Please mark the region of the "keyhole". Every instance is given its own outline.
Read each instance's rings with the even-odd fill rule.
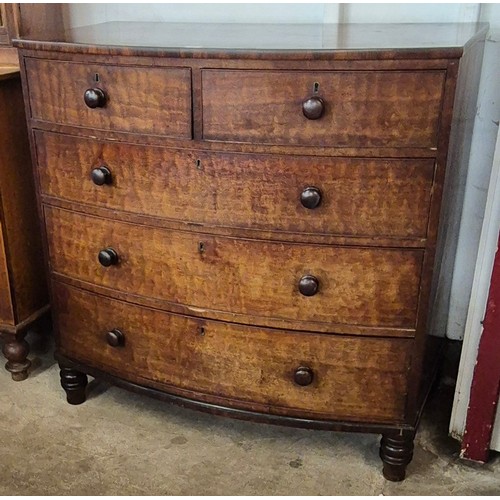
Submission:
[[[201,160],[199,159],[197,159],[196,162],[196,168],[199,170],[203,169],[202,168],[201,164]]]
[[[200,336],[204,336],[205,334],[205,328],[203,326],[199,326],[198,329],[198,333]]]
[[[314,82],[313,89],[313,93],[318,93],[319,89],[319,84],[318,82]]]
[[[99,74],[97,73],[95,73],[95,78],[94,76],[95,82],[99,82],[100,78],[99,79]]]
[[[203,242],[199,242],[198,245],[198,249],[199,253],[204,253],[205,251],[205,243]]]

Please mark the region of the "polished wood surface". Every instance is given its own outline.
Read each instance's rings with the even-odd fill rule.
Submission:
[[[0,81],[19,77],[19,66],[13,64],[1,63],[0,64]]]
[[[19,37],[19,11],[18,4],[8,3],[0,3],[0,45],[10,46],[13,38]]]
[[[398,340],[331,337],[315,334],[296,333],[194,319],[130,305],[56,283],[54,288],[58,305],[57,322],[61,334],[62,354],[87,362],[93,366],[120,374],[129,380],[150,379],[172,387],[231,400],[237,408],[239,401],[254,404],[270,413],[287,408],[290,415],[303,415],[305,411],[318,418],[348,418],[381,422],[395,419],[401,420],[404,412],[406,373],[410,357],[411,340]],[[294,379],[297,369],[305,365],[315,373],[312,382],[306,386],[297,384]],[[124,333],[123,346],[109,346],[106,333],[115,327]]]
[[[2,290],[0,294],[0,333],[5,337],[4,354],[8,361],[6,366],[15,380],[22,380],[27,377],[29,365],[27,358],[29,347],[23,338],[27,328],[40,318],[47,308],[48,298],[44,273],[39,221],[37,215],[33,177],[30,166],[31,160],[25,116],[23,110],[23,99],[18,71],[13,71],[12,67],[8,67],[1,71],[0,82],[0,224],[1,231],[0,246],[0,283]]]
[[[31,111],[33,118],[64,124],[85,126],[94,129],[103,129],[191,138],[191,79],[189,70],[176,68],[165,69],[125,67],[110,65],[85,65],[70,63],[55,63],[48,61],[28,58],[26,65],[30,86]],[[96,86],[106,94],[106,106],[93,109],[88,107],[84,100],[85,91]]]
[[[72,405],[85,401],[86,374],[109,377],[115,384],[167,397],[181,404],[243,418],[327,428],[383,432],[381,451],[386,479],[401,480],[411,456],[413,438],[436,365],[437,349],[426,340],[432,281],[436,260],[438,226],[448,224],[440,215],[446,169],[451,180],[454,167],[448,156],[452,120],[456,89],[468,75],[458,72],[460,61],[478,57],[487,27],[480,25],[393,26],[277,27],[259,38],[256,26],[220,27],[161,25],[163,43],[154,47],[161,26],[152,23],[135,44],[138,24],[104,24],[57,36],[15,42],[22,50],[22,65],[49,269],[53,282],[61,382]],[[144,74],[154,74],[151,85],[134,85]],[[220,367],[204,364],[215,358],[222,360]],[[165,87],[176,91],[166,100]],[[341,390],[328,374],[343,382]],[[478,91],[471,86],[470,103]],[[309,38],[321,31],[321,41]]]
[[[331,59],[388,58],[439,58],[460,57],[464,47],[475,35],[486,32],[487,24],[475,23],[389,24],[294,24],[197,23],[109,22],[71,29],[61,33],[35,33],[16,41],[19,47],[52,50],[108,54],[124,53],[144,55],[154,53],[164,56],[196,57],[207,56],[226,58],[246,56],[255,58],[264,57],[276,51],[281,57],[306,59],[326,57]]]
[[[202,70],[203,138],[207,140],[326,146],[375,147],[436,147],[445,73],[440,71],[402,72],[386,72],[370,71],[342,72],[268,71]],[[315,92],[324,100],[325,112],[317,119],[308,119],[303,115],[302,102]]]
[[[11,291],[11,286],[9,281],[8,264],[6,253],[5,244],[2,225],[0,223],[0,324],[14,326],[15,320],[13,305]]]
[[[45,281],[40,272],[43,267],[43,259],[40,238],[40,228],[36,210],[33,176],[30,169],[31,159],[25,117],[23,111],[23,100],[19,78],[0,83],[0,109],[2,109],[2,118],[0,122],[0,168],[3,222],[8,247],[9,273],[15,296],[15,305],[16,321],[19,322],[47,304],[47,294]]]
[[[391,328],[415,328],[420,276],[423,252],[419,250],[351,248],[317,245],[303,245],[219,237],[206,234],[161,230],[92,217],[46,206],[45,213],[50,259],[53,272],[129,294],[150,297],[170,303],[181,304],[192,310],[202,309],[208,316],[217,317],[217,311],[254,316],[272,319],[280,327],[280,320],[293,320],[305,328],[315,329],[315,323],[332,323],[338,331],[342,324]],[[310,273],[320,281],[319,291],[315,297],[306,297],[299,292],[299,280]],[[112,247],[118,255],[117,265],[102,266],[97,258],[101,250]]]
[[[434,172],[434,160],[378,160],[374,159],[301,157],[288,155],[250,155],[214,153],[128,145],[49,133],[35,132],[41,192],[52,197],[130,212],[211,226],[224,226],[304,233],[397,238],[425,238]],[[306,208],[301,201],[302,194],[310,185],[321,191],[320,203],[313,209]],[[97,186],[92,179],[93,170],[103,167],[109,169],[110,181]]]

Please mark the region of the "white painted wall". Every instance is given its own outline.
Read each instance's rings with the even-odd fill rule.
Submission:
[[[500,4],[482,4],[480,19],[490,23],[490,32],[486,41],[478,101],[478,106],[474,129],[469,165],[469,173],[466,183],[464,204],[450,298],[450,306],[447,327],[447,337],[454,339],[463,339],[478,249],[481,230],[486,203],[486,199],[494,153],[500,115]]]
[[[76,4],[68,4],[68,25],[74,27],[111,21],[172,22],[211,22],[234,23],[243,22],[254,23],[322,23],[325,15],[331,8],[327,5],[319,3],[315,4],[244,4],[218,4],[158,3],[154,4],[140,3],[124,4],[114,3]],[[335,12],[338,4],[333,4]]]
[[[218,4],[156,3],[152,4],[136,3],[123,4],[117,3],[101,3],[85,4],[67,4],[67,24],[72,27],[82,26],[110,21],[138,21],[149,22],[158,21],[181,22],[219,22],[236,23],[241,22],[280,23],[365,22],[369,23],[388,22],[404,22],[408,23],[431,22],[466,22],[478,20],[480,4],[462,4],[458,3],[428,4],[388,4],[290,3],[274,3],[253,4],[249,3],[227,4]]]

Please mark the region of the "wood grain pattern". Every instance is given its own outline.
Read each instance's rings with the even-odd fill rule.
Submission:
[[[445,73],[441,71],[372,72],[310,72],[213,70],[202,71],[203,125],[203,139],[212,140],[274,144],[294,144],[323,146],[396,147],[436,147]],[[325,101],[325,111],[323,117],[317,120],[308,120],[302,114],[302,102],[313,95],[315,82],[319,84],[318,96]]]
[[[140,377],[157,381],[170,386],[233,399],[235,407],[242,401],[265,405],[272,414],[274,407],[286,407],[292,416],[298,410],[305,410],[320,418],[346,418],[358,420],[383,421],[403,418],[406,380],[412,340],[358,339],[286,332],[194,319],[130,305],[56,283],[54,289],[58,306],[57,322],[63,354],[127,378]],[[293,372],[303,364],[313,369],[314,379],[311,385],[302,388],[293,382]],[[106,341],[106,332],[114,328],[120,329],[126,339],[123,347],[110,347]]]
[[[67,276],[121,291],[191,306],[213,316],[217,310],[273,318],[294,319],[305,328],[314,328],[314,322],[344,323],[373,326],[414,328],[415,324],[421,263],[424,252],[417,250],[402,250],[334,247],[317,245],[303,245],[219,237],[203,234],[163,230],[92,217],[46,206],[45,215],[52,270]],[[320,280],[320,291],[315,297],[303,297],[297,289],[301,277],[309,273]],[[99,251],[108,247],[114,248],[120,257],[120,265],[102,268],[97,259]]]
[[[426,238],[430,198],[434,172],[434,160],[385,160],[337,158],[318,158],[278,155],[252,155],[213,153],[127,145],[48,133],[36,132],[36,140],[41,192],[50,196],[113,209],[212,226],[223,226],[303,233],[337,234],[351,236]],[[317,186],[321,192],[321,204],[313,210],[305,208],[300,201],[301,192],[308,186]],[[104,165],[112,172],[112,185],[96,186],[91,179],[91,170]]]
[[[12,327],[15,323],[15,317],[13,307],[11,292],[11,288],[9,280],[7,257],[5,251],[5,244],[3,236],[3,230],[1,222],[0,224],[0,326],[11,325]]]
[[[14,381],[27,379],[30,362],[27,358],[29,351],[29,345],[24,339],[27,328],[32,327],[47,310],[48,297],[43,268],[39,223],[36,211],[35,196],[30,160],[28,137],[19,73],[6,67],[0,76],[0,271],[0,334],[4,341],[2,351],[7,361],[5,366]]]
[[[66,62],[26,59],[26,68],[30,90],[31,113],[33,118],[64,124],[85,126],[90,128],[152,134],[191,139],[191,101],[190,70],[183,68],[171,68],[167,69],[123,67],[113,65],[81,64]],[[105,108],[90,109],[84,104],[83,96],[86,89],[96,87],[102,89],[108,98]]]
[[[23,99],[19,77],[0,82],[0,109],[2,110],[0,124],[0,181],[1,201],[4,235],[9,265],[9,273],[15,299],[14,306],[16,321],[21,322],[47,304],[48,300],[47,286],[43,274],[43,260],[40,236],[40,230],[35,201],[35,190],[31,166],[31,161],[25,116],[23,112]]]

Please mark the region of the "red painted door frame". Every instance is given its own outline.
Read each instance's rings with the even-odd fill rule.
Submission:
[[[479,345],[478,354],[472,382],[464,435],[462,443],[461,457],[483,463],[488,460],[490,445],[500,391],[500,250],[500,234],[495,257],[482,333]]]

